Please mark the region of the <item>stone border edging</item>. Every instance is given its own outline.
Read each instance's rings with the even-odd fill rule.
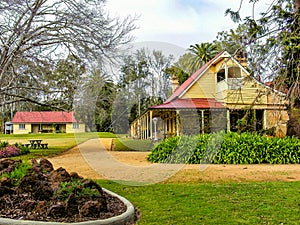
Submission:
[[[127,210],[122,214],[111,218],[98,220],[88,221],[73,223],[48,222],[42,221],[20,220],[5,218],[1,218],[0,216],[0,224],[3,225],[60,225],[64,224],[69,225],[125,225],[125,224],[134,222],[135,217],[135,213],[134,206],[125,198],[116,194],[116,193],[110,191],[104,188],[103,189],[104,191],[109,194],[120,199],[126,206]]]

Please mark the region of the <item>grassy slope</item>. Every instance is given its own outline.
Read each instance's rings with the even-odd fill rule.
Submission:
[[[126,186],[115,183],[111,181],[99,181],[102,186],[124,196],[131,201],[134,205],[138,207],[142,214],[141,220],[137,223],[140,225],[159,224],[185,224],[189,225],[194,224],[299,224],[300,218],[300,182],[293,182],[285,183],[281,182],[251,183],[236,183],[198,184],[156,184],[148,186],[136,187]]]

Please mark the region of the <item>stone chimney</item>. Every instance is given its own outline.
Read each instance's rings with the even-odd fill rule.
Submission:
[[[247,67],[247,53],[246,53],[242,50],[240,50],[240,51],[236,53],[235,58],[243,67]]]
[[[176,75],[172,75],[172,79],[171,83],[172,87],[172,93],[174,93],[179,86],[178,77]]]

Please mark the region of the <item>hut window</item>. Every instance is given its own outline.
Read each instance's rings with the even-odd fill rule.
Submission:
[[[73,129],[79,129],[79,123],[75,122],[73,124]]]
[[[25,124],[19,124],[19,130],[25,130]]]
[[[218,71],[217,74],[217,82],[219,82],[225,80],[225,69],[222,69]]]

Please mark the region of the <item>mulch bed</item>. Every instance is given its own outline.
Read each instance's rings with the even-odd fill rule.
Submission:
[[[52,164],[46,159],[41,159],[40,161],[32,160],[32,166],[24,177],[17,181],[7,177],[3,176],[0,181],[0,217],[22,220],[49,221],[56,222],[64,222],[68,223],[110,218],[121,214],[126,211],[126,207],[123,202],[117,198],[106,193],[102,189],[97,183],[91,180],[84,179],[76,173],[68,173],[65,169],[61,168],[54,170]],[[8,174],[21,164],[21,160],[0,159],[0,176],[5,173]]]

